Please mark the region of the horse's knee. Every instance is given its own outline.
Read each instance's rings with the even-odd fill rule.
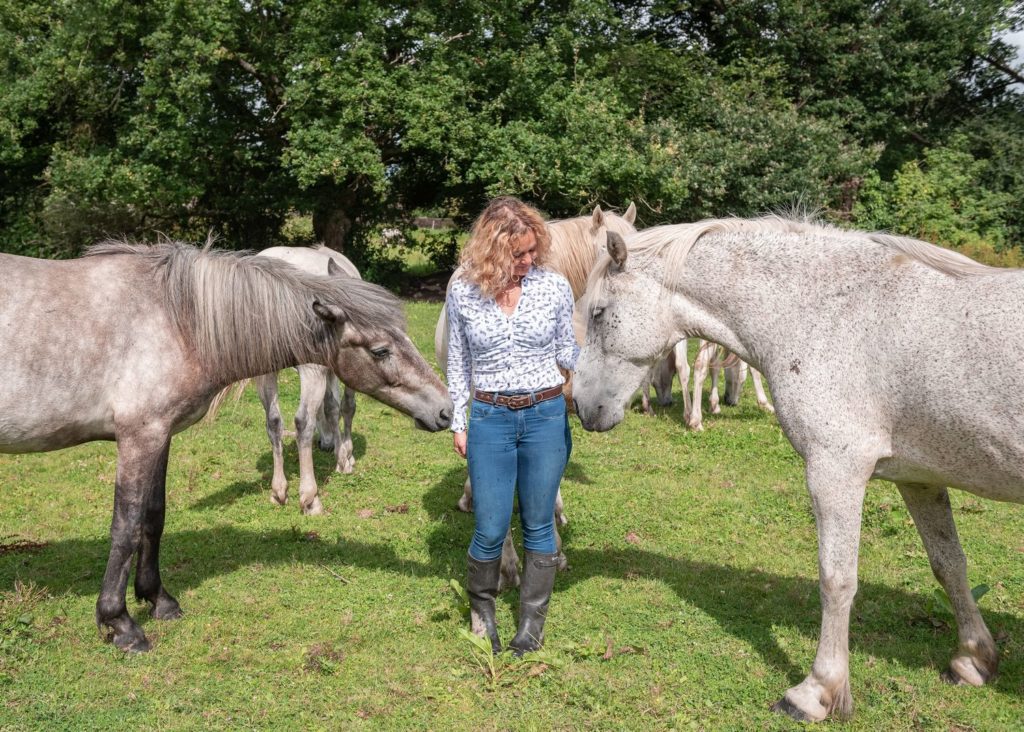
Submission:
[[[283,420],[280,414],[268,414],[266,421],[266,430],[271,439],[271,440],[280,439],[283,429]]]
[[[823,595],[828,601],[844,603],[851,603],[858,589],[858,582],[855,574],[845,574],[833,572],[823,572],[820,579],[820,588]]]

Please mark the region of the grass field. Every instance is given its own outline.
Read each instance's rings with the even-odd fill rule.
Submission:
[[[803,727],[770,712],[769,705],[805,675],[814,656],[819,620],[815,532],[799,460],[772,417],[757,411],[749,385],[741,405],[707,417],[704,434],[685,432],[680,402],[648,418],[635,411],[612,433],[588,434],[573,421],[574,451],[562,488],[570,523],[562,533],[572,570],[559,576],[550,612],[545,652],[526,662],[487,659],[459,632],[467,625],[450,581],[462,581],[472,517],[455,510],[465,473],[447,435],[414,431],[408,418],[361,396],[355,421],[357,465],[354,475],[333,475],[328,454],[316,454],[326,516],[304,518],[294,500],[297,464],[293,443],[286,454],[294,499],[283,509],[269,503],[270,454],[258,401],[251,389],[212,424],[197,426],[174,438],[169,472],[167,524],[162,547],[163,578],[187,614],[174,623],[151,620],[145,607],[129,601],[155,648],[146,655],[126,655],[100,640],[92,616],[108,550],[115,457],[114,445],[99,443],[43,455],[0,456],[0,730],[215,729],[513,729],[785,730]],[[860,583],[851,626],[853,730],[1019,730],[1024,716],[1024,519],[1019,508],[954,494],[954,510],[969,559],[971,583],[991,586],[980,605],[1004,655],[1000,676],[986,689],[948,687],[938,680],[956,642],[916,532],[892,485],[871,484],[864,512]],[[428,355],[439,304],[409,303],[410,330]],[[499,600],[499,621],[505,641],[512,637],[515,592]],[[290,416],[297,396],[297,378],[289,371],[282,380],[282,399]]]

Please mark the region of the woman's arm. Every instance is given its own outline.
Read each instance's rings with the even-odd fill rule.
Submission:
[[[573,371],[580,352],[580,348],[576,341],[573,326],[574,303],[570,286],[564,278],[560,277],[556,279],[558,289],[555,316],[556,323],[555,338],[555,355],[558,366],[569,371]]]
[[[463,322],[454,288],[449,293],[446,303],[448,318],[448,355],[446,370],[448,389],[454,405],[453,417],[450,430],[457,433],[467,430],[466,409],[468,403],[472,373],[471,359]]]

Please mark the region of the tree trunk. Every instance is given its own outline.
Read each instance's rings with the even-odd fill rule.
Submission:
[[[347,237],[352,227],[352,221],[341,207],[337,208],[325,209],[318,208],[313,214],[313,230],[315,238],[324,245],[339,252],[344,252]]]

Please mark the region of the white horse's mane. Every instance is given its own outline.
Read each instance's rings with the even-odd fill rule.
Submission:
[[[630,236],[627,241],[629,256],[643,259],[658,258],[663,260],[666,280],[673,278],[682,272],[687,256],[698,240],[705,236],[716,233],[771,232],[814,234],[854,241],[878,243],[890,248],[896,252],[946,274],[957,277],[997,274],[1015,270],[993,267],[979,263],[959,253],[922,241],[881,232],[869,232],[842,229],[834,226],[805,220],[796,220],[774,215],[752,219],[732,218],[703,220],[695,223],[652,227]],[[595,265],[588,280],[587,292],[592,294],[599,292],[613,260],[606,252]]]

